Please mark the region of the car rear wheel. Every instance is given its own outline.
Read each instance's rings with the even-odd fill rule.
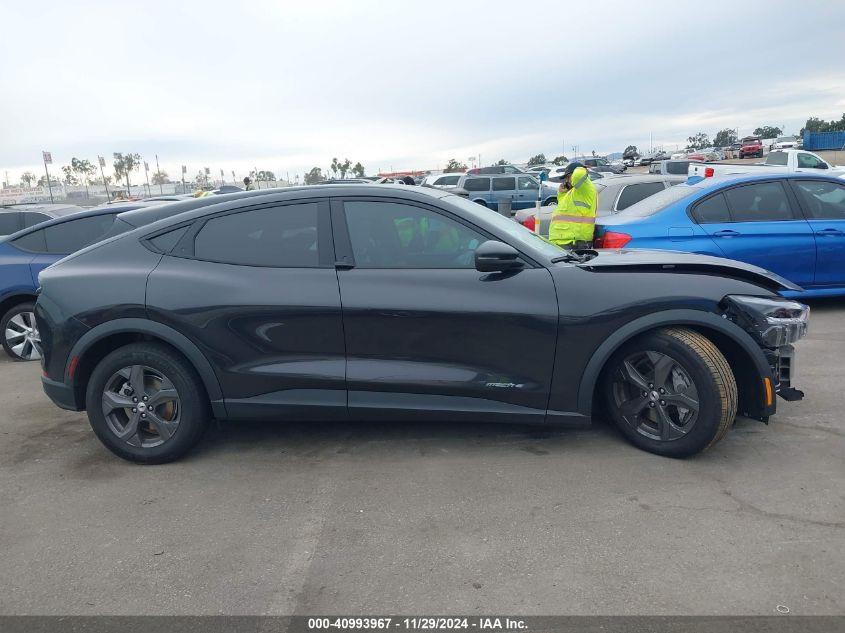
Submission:
[[[177,353],[166,346],[155,344],[131,344],[109,354],[95,368],[90,377],[86,394],[86,406],[90,423],[95,433],[107,448],[117,455],[129,461],[152,464],[172,461],[182,456],[198,443],[209,421],[209,404],[200,380],[191,366]]]
[[[626,345],[612,357],[605,375],[604,394],[609,412],[617,426],[629,441],[640,448],[661,455],[673,457],[686,457],[711,447],[724,437],[736,417],[737,388],[734,376],[725,358],[712,342],[700,333],[683,328],[666,328],[647,334]]]
[[[7,354],[14,360],[23,361],[39,360],[41,356],[36,343],[40,341],[34,314],[34,304],[29,302],[16,305],[5,313],[0,321],[0,329],[3,333],[2,345]]]
[[[543,206],[547,206],[556,205],[557,203],[557,199],[553,197],[550,197],[543,202]]]
[[[488,207],[487,203],[483,200],[479,199],[474,200],[475,203],[484,207]]]

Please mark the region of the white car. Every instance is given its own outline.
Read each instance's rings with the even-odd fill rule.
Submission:
[[[442,174],[429,175],[424,178],[421,185],[427,185],[447,190],[455,189],[459,180],[463,173],[440,173]]]
[[[800,140],[796,137],[790,136],[784,136],[782,137],[778,137],[774,142],[771,147],[772,150],[799,149]]]
[[[825,174],[836,177],[841,177],[845,172],[845,166],[832,165],[814,153],[801,150],[790,149],[773,151],[768,153],[764,162],[752,164],[717,164],[689,163],[689,176],[701,176],[706,178],[710,177],[737,174],[755,174],[771,172],[783,172],[790,173],[795,172],[822,173],[827,170]]]

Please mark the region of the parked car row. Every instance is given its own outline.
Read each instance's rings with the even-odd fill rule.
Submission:
[[[845,295],[845,182],[838,178],[810,173],[782,173],[769,172],[756,175],[745,174],[703,179],[693,184],[683,183],[649,197],[617,214],[604,216],[596,223],[596,248],[653,248],[685,251],[739,260],[773,271],[800,287],[783,291],[786,296],[830,296]]]

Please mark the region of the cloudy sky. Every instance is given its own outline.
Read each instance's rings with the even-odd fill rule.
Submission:
[[[204,166],[243,176],[254,167],[292,176],[316,165],[326,168],[334,156],[363,162],[368,171],[440,167],[452,156],[464,161],[478,153],[485,164],[503,157],[518,163],[539,152],[620,151],[628,144],[674,147],[699,130],[712,134],[724,127],[738,128],[741,136],[761,124],[784,126],[795,134],[809,115],[838,119],[845,110],[845,3],[838,0],[688,1],[512,2],[371,2],[364,0],[297,2],[254,0],[248,3],[215,0],[115,2],[42,0],[37,7],[21,2],[0,2],[0,83],[0,167],[14,184],[24,168],[40,173],[40,150],[51,150],[57,167],[75,156],[92,159],[115,152],[138,152],[151,163],[158,152],[163,168],[174,178],[185,163],[191,176]]]

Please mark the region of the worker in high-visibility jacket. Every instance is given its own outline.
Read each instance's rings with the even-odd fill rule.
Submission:
[[[552,216],[549,231],[549,240],[555,244],[567,249],[588,248],[592,247],[597,205],[597,192],[584,165],[578,162],[574,162],[567,165],[562,183],[558,191],[558,204]]]

